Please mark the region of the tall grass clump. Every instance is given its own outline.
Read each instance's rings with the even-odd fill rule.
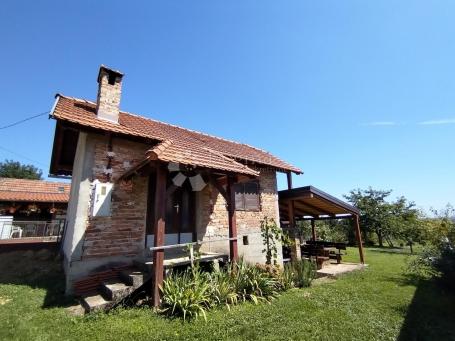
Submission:
[[[161,288],[162,296],[162,312],[172,316],[181,316],[185,321],[187,317],[189,318],[198,318],[201,314],[206,321],[206,310],[211,306],[212,302],[210,294],[210,282],[207,276],[198,268],[193,268],[180,273],[172,273],[165,279]]]
[[[249,264],[242,259],[239,260],[239,261],[231,265],[228,270],[231,274],[237,294],[240,300],[245,301],[250,300],[257,304],[260,301],[270,301],[278,295],[277,287],[278,281],[260,268]]]
[[[263,302],[269,302],[278,296],[280,291],[284,291],[294,287],[305,287],[310,285],[315,273],[314,263],[304,260],[287,264],[284,269],[275,265],[253,265],[241,260],[231,263],[224,268],[210,272],[205,272],[197,265],[191,269],[178,273],[173,273],[166,278],[161,288],[162,296],[162,311],[171,316],[180,316],[185,320],[189,318],[197,318],[202,315],[206,320],[206,310],[216,306],[225,306],[229,309],[240,302],[250,301],[256,304]]]
[[[292,285],[299,288],[309,287],[316,275],[316,267],[314,263],[309,260],[305,259],[294,261],[285,265],[282,276],[285,278],[286,284],[288,287]]]

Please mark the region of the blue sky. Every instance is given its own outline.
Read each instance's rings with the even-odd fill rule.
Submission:
[[[102,63],[125,72],[121,109],[261,147],[302,168],[306,174],[294,178],[295,185],[314,185],[339,197],[354,188],[394,189],[394,196],[404,195],[424,208],[441,207],[453,200],[455,160],[455,1],[218,1],[133,1],[126,6],[124,1],[34,1],[2,1],[0,15],[0,56],[2,79],[0,83],[1,126],[52,108],[55,92],[90,99],[96,98],[98,66]],[[55,122],[44,116],[18,126],[0,131],[0,159],[10,158],[37,164],[47,175]],[[284,187],[284,177],[279,177],[280,188]]]

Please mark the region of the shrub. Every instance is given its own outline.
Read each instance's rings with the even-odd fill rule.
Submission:
[[[206,317],[205,310],[211,306],[210,283],[207,277],[197,268],[179,273],[172,273],[165,279],[161,288],[162,296],[162,311],[170,315],[182,316],[184,320],[188,317],[191,318],[198,318],[201,314],[206,321]]]
[[[245,262],[243,258],[229,267],[227,271],[231,272],[231,277],[234,281],[234,283],[238,297],[243,301],[250,300],[257,304],[260,301],[270,301],[278,295],[277,289],[277,281],[262,270]]]
[[[211,299],[214,304],[225,305],[229,310],[231,305],[234,305],[238,303],[238,296],[236,290],[235,284],[233,280],[232,275],[229,271],[221,270],[220,271],[216,271],[209,275],[210,279],[210,293]]]
[[[309,287],[312,281],[316,275],[316,267],[314,263],[309,260],[305,259],[297,260],[287,264],[286,263],[284,272],[289,281],[291,277],[295,286],[300,288],[305,287]]]
[[[291,264],[286,264],[282,272],[279,281],[280,279],[280,285],[282,290],[285,291],[291,289],[295,287],[295,273],[292,266],[289,265]]]

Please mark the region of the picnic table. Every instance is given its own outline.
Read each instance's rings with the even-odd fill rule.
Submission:
[[[311,257],[315,257],[318,265],[318,268],[322,267],[322,263],[329,261],[330,259],[334,259],[337,261],[337,265],[341,263],[342,250],[346,250],[346,243],[341,243],[322,241],[316,241],[310,240],[305,242],[306,244],[301,245],[301,250],[302,256]]]

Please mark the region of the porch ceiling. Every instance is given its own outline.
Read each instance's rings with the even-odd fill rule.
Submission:
[[[279,206],[281,219],[285,220],[289,220],[289,205],[291,201],[294,203],[294,216],[298,219],[303,219],[307,218],[311,219],[338,218],[348,215],[358,215],[359,213],[358,209],[353,206],[322,191],[312,186],[307,186],[303,187],[286,190],[279,191]]]

